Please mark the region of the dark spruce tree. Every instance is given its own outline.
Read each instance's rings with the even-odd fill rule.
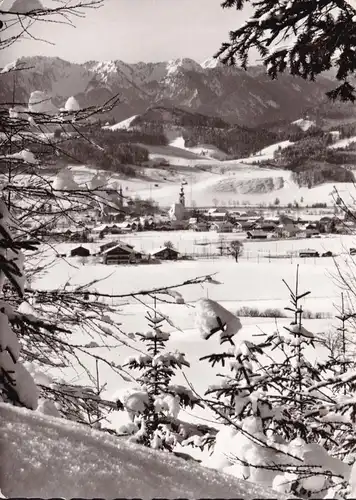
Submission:
[[[248,59],[251,48],[257,50],[270,76],[275,80],[279,73],[287,72],[311,81],[318,75],[334,67],[339,85],[327,94],[329,98],[347,101],[356,101],[355,88],[350,77],[354,74],[356,67],[356,51],[355,47],[356,31],[356,12],[353,0],[292,0],[284,2],[276,2],[272,0],[261,0],[257,2],[250,0],[224,0],[221,4],[223,8],[234,8],[240,11],[249,4],[252,11],[250,18],[239,28],[230,32],[230,40],[222,44],[216,55],[224,63],[231,65],[239,64],[246,69],[248,65]]]

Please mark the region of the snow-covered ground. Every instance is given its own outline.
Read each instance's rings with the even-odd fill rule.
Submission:
[[[282,279],[293,286],[296,270],[296,263],[300,265],[300,291],[311,291],[311,296],[302,300],[304,309],[336,315],[341,299],[341,291],[335,279],[336,269],[333,259],[266,259],[267,252],[284,253],[307,247],[338,252],[346,251],[352,243],[352,237],[343,236],[301,241],[245,242],[245,256],[236,264],[232,258],[163,263],[155,265],[125,266],[106,266],[88,259],[85,264],[81,258],[58,259],[47,272],[32,282],[32,286],[39,289],[57,288],[64,284],[79,285],[98,280],[94,286],[99,292],[127,297],[108,299],[108,304],[120,307],[114,318],[123,332],[130,333],[147,331],[146,311],[153,305],[152,299],[141,296],[138,302],[130,293],[178,284],[198,276],[213,274],[215,282],[177,288],[185,300],[185,304],[158,302],[157,311],[169,319],[162,329],[171,333],[167,347],[172,351],[176,349],[184,353],[191,366],[178,373],[174,382],[186,385],[186,377],[198,395],[202,395],[221,369],[198,359],[221,349],[216,338],[203,340],[195,322],[195,304],[200,297],[207,297],[217,301],[229,311],[235,313],[239,307],[250,306],[260,309],[277,308],[281,310],[288,305],[288,291]],[[1,448],[9,459],[0,472],[0,487],[5,496],[102,496],[175,497],[195,497],[233,496],[269,498],[279,496],[225,476],[221,476],[197,466],[138,447],[123,440],[100,434],[60,420],[0,405],[0,417],[3,421],[1,437],[6,444]],[[261,340],[261,336],[290,325],[291,318],[280,319],[241,317],[242,329],[238,332],[236,340]],[[194,239],[221,236],[210,233],[200,234],[187,232],[158,234],[153,232],[119,237],[148,250],[153,243],[157,247],[157,238],[176,239],[174,243],[194,246]],[[107,365],[100,363],[100,381],[107,384],[104,397],[111,400],[129,385],[110,370]],[[114,349],[94,348],[92,352],[122,365],[140,344],[132,339],[126,344]],[[304,320],[304,326],[316,335],[324,338],[337,322],[334,318],[316,320]],[[215,418],[209,410],[181,411],[181,419],[201,423],[210,423]],[[75,383],[88,383],[80,365],[57,374]],[[111,414],[109,424],[117,429],[128,420],[126,413],[116,411]],[[311,361],[327,356],[322,347],[309,352]],[[95,361],[83,354],[81,360],[86,367],[95,374]],[[57,246],[59,253],[68,252],[73,245],[62,244]],[[81,343],[81,334],[74,330],[71,341]],[[347,255],[340,255],[337,261],[343,267]],[[19,477],[13,481],[14,464]],[[44,456],[46,460],[46,474],[43,469]],[[90,244],[92,250],[98,244]]]
[[[335,186],[345,203],[352,203],[355,195],[354,186],[350,183],[326,183],[312,188],[300,187],[292,181],[292,172],[283,170],[262,168],[237,161],[231,162],[220,162],[218,167],[215,163],[212,172],[203,171],[204,166],[200,160],[197,168],[177,171],[173,168],[149,170],[150,179],[128,179],[116,174],[109,174],[109,183],[118,183],[122,185],[124,190],[124,195],[134,197],[138,196],[143,199],[152,198],[162,206],[169,206],[173,203],[177,202],[182,181],[186,182],[185,190],[186,204],[190,207],[194,202],[197,206],[232,205],[236,202],[243,205],[274,204],[277,197],[282,205],[297,202],[302,206],[318,203],[326,203],[331,207],[334,203],[334,190]],[[83,184],[94,175],[95,170],[84,167],[71,167],[78,182]],[[181,168],[194,160],[178,157],[176,165]],[[157,153],[151,156],[157,158],[173,159],[172,156]],[[186,152],[189,156],[194,153]],[[209,160],[205,160],[208,166]]]
[[[342,139],[341,139],[330,145],[329,144],[329,149],[333,149],[344,148],[350,145],[351,144],[356,142],[356,136],[351,136],[353,137]]]
[[[201,466],[175,457],[171,454],[155,451],[130,443],[125,438],[118,438],[92,430],[68,421],[13,407],[0,403],[1,453],[7,460],[2,460],[0,474],[1,493],[7,497],[75,498],[154,498],[243,498],[247,500],[255,498],[287,498],[272,491]]]
[[[299,119],[291,123],[294,125],[298,126],[301,130],[306,131],[312,127],[314,126],[315,128],[316,124],[315,121],[309,120],[310,119],[305,119],[301,118],[303,119]]]
[[[110,126],[105,126],[101,128],[106,129],[108,129],[113,131],[118,130],[127,130],[131,127],[130,126],[133,121],[138,115],[133,115],[133,116],[126,119],[120,122]]]
[[[202,157],[208,159],[212,159],[222,161],[227,159],[228,155],[212,145],[200,145],[193,147],[189,148],[185,146],[185,141],[183,137],[179,136],[170,142],[170,146],[176,147],[186,151],[189,151]]]
[[[267,160],[269,159],[273,159],[276,151],[283,149],[290,146],[294,144],[294,143],[288,140],[274,144],[270,145],[271,146],[266,147],[259,152],[252,156],[252,158],[256,158],[257,159],[262,156]]]
[[[276,308],[282,311],[288,304],[288,291],[282,280],[294,285],[296,265],[300,265],[300,290],[311,291],[311,295],[302,301],[303,308],[313,312],[328,313],[332,318],[319,320],[305,320],[305,327],[317,333],[326,334],[337,323],[335,316],[341,302],[341,291],[337,281],[335,264],[332,258],[306,259],[268,259],[263,257],[270,246],[271,254],[279,250],[283,253],[305,247],[321,250],[345,251],[351,243],[351,237],[345,237],[339,241],[336,237],[303,241],[267,242],[251,242],[244,245],[255,249],[254,258],[245,256],[237,263],[231,258],[224,258],[192,261],[170,262],[154,265],[108,266],[89,260],[83,265],[83,259],[71,258],[57,260],[48,273],[37,279],[32,285],[39,289],[47,289],[63,285],[68,282],[72,285],[82,285],[94,280],[100,280],[94,287],[98,291],[111,295],[126,295],[125,297],[108,299],[108,305],[117,305],[120,309],[115,319],[125,333],[147,330],[146,310],[154,305],[151,298],[140,297],[143,303],[130,296],[131,293],[169,285],[176,285],[199,276],[212,275],[216,282],[177,288],[185,299],[185,304],[170,304],[158,302],[158,311],[169,319],[170,324],[166,323],[165,329],[172,333],[168,347],[184,351],[192,366],[185,371],[194,388],[201,394],[206,388],[207,383],[213,382],[215,371],[199,362],[199,358],[214,351],[218,347],[213,340],[203,341],[195,325],[195,302],[204,296],[217,301],[228,310],[235,314],[238,309],[245,306],[257,308],[262,311],[268,308]],[[242,329],[239,333],[239,338],[252,340],[262,333],[272,333],[276,327],[275,318],[261,318],[241,317]],[[101,379],[107,381],[107,397],[111,398],[123,383],[108,367],[101,365]],[[132,354],[132,347],[122,346],[105,354],[120,365]],[[156,233],[147,233],[146,238],[142,238],[141,245],[131,236],[126,238],[131,243],[148,248],[152,243],[148,235],[156,239]],[[186,419],[207,418],[207,411],[203,410],[190,415],[185,415]],[[112,425],[116,426],[122,423],[123,414],[116,412],[111,419]],[[277,319],[279,329],[289,324],[290,319]],[[58,250],[68,252],[71,245],[59,245]],[[340,255],[338,262],[342,267],[347,255]],[[163,296],[164,300],[173,301],[169,296]],[[184,377],[180,375],[179,383],[184,383]],[[94,373],[95,366],[87,361]],[[97,353],[104,354],[102,348]],[[72,371],[71,376],[75,377],[76,373]]]

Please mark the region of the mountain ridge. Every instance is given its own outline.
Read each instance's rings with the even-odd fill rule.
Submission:
[[[69,62],[57,57],[34,56],[17,59],[17,65],[29,68],[25,71],[16,71],[15,95],[17,101],[27,102],[30,93],[36,90],[48,92],[56,106],[61,107],[69,97],[74,96],[82,107],[102,104],[114,95],[120,95],[120,105],[103,118],[120,121],[143,112],[150,106],[182,107],[202,114],[218,116],[232,124],[255,126],[284,119],[291,121],[298,119],[309,109],[327,103],[325,94],[333,85],[332,78],[321,77],[315,82],[308,82],[300,78],[288,75],[281,75],[276,81],[271,81],[262,66],[251,67],[246,71],[240,68],[224,66],[215,59],[208,59],[200,64],[189,58],[174,59],[167,61],[150,63],[142,62],[130,64],[120,60],[104,61],[88,61],[82,64]],[[2,71],[0,97],[4,102],[11,102],[14,84],[13,72]]]

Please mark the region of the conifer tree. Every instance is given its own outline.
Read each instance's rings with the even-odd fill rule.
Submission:
[[[171,352],[166,350],[166,345],[170,338],[170,334],[162,330],[162,325],[166,319],[157,313],[155,300],[154,313],[148,312],[146,318],[150,328],[147,333],[136,333],[136,336],[146,345],[146,352],[130,357],[123,366],[133,371],[138,371],[139,375],[137,379],[138,389],[133,389],[127,392],[122,398],[117,400],[118,408],[128,412],[133,425],[123,427],[120,431],[133,434],[133,440],[148,447],[172,451],[176,443],[190,437],[188,429],[190,426],[185,427],[183,422],[177,418],[181,409],[187,407],[193,408],[196,404],[201,406],[200,400],[187,388],[173,383],[173,378],[177,369],[190,366],[183,353],[177,351]]]
[[[225,467],[234,463],[239,465],[242,478],[273,485],[282,491],[308,497],[330,487],[334,479],[341,480],[347,473],[348,465],[331,456],[338,445],[336,437],[346,430],[344,418],[336,418],[337,400],[333,389],[337,383],[344,386],[348,383],[346,378],[335,378],[328,359],[319,361],[313,352],[321,343],[319,338],[302,325],[303,308],[300,301],[311,292],[299,292],[299,269],[297,269],[295,290],[285,283],[290,293],[291,306],[285,309],[293,313],[293,321],[281,331],[277,330],[272,335],[264,335],[263,341],[258,343],[227,336],[220,332],[221,343],[230,342],[231,347],[223,352],[201,357],[212,365],[220,364],[230,368],[230,374],[219,374],[220,382],[207,388],[205,402],[236,435],[224,453],[231,455],[228,461],[221,459]],[[221,455],[221,439],[218,433],[216,445]],[[229,327],[228,321],[225,330]]]

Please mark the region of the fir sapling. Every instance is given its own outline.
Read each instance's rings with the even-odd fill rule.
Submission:
[[[138,373],[137,380],[138,388],[127,391],[118,401],[119,409],[126,410],[133,425],[123,426],[120,431],[132,435],[131,439],[148,447],[173,451],[176,444],[190,437],[197,429],[188,432],[184,422],[178,419],[181,408],[188,407],[192,408],[196,405],[201,405],[200,401],[189,388],[172,383],[176,370],[190,366],[183,353],[177,351],[171,352],[166,350],[166,345],[170,338],[170,334],[162,330],[162,323],[166,320],[156,312],[156,305],[152,315],[149,311],[146,318],[150,327],[149,331],[145,333],[137,333],[136,335],[146,347],[146,352],[130,357],[123,366]]]
[[[303,310],[300,301],[310,293],[299,291],[299,268],[294,291],[285,283],[290,293],[291,306],[285,309],[293,313],[293,321],[281,331],[276,331],[259,342],[245,341],[236,334],[225,336],[228,323],[219,330],[213,327],[213,310],[207,316],[208,320],[200,318],[198,322],[205,326],[204,338],[209,339],[215,335],[220,335],[220,344],[230,343],[228,349],[201,358],[210,364],[225,367],[225,373],[218,374],[218,382],[207,389],[205,402],[216,414],[219,420],[233,430],[233,435],[214,450],[209,464],[223,464],[223,468],[243,479],[272,486],[276,477],[276,487],[281,491],[307,497],[323,493],[336,482],[344,480],[349,472],[349,466],[331,455],[335,448],[335,433],[343,427],[342,419],[327,419],[328,413],[334,409],[336,400],[332,389],[324,385],[330,374],[327,364],[328,360],[319,359],[315,352],[321,341],[302,324]],[[210,336],[207,330],[208,322],[212,326]],[[218,432],[217,445],[221,441]],[[221,305],[218,314],[222,315]]]

